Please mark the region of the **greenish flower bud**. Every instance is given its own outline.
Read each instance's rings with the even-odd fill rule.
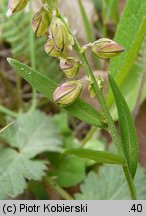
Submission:
[[[106,38],[102,38],[98,40],[91,44],[92,50],[94,54],[95,52],[95,56],[96,54],[99,58],[108,59],[116,56],[125,50],[124,49],[124,48],[118,44],[111,40]]]
[[[47,31],[51,22],[52,18],[52,12],[49,10],[43,7],[34,15],[32,22],[32,26],[33,30],[34,31],[36,36],[40,36],[44,35]]]
[[[50,30],[50,34],[53,41],[54,45],[58,51],[63,52],[67,49],[73,45],[73,39],[70,33],[69,32],[67,27],[61,19],[57,17],[54,17],[51,24]]]
[[[90,77],[88,81],[89,81],[88,91],[89,89],[90,95],[91,97],[95,97],[96,94],[95,93],[93,86],[94,83]],[[97,82],[97,83],[100,90],[102,90],[104,85],[104,80],[101,76],[97,76],[95,77]]]
[[[80,61],[77,60],[77,59],[69,57],[70,58],[65,59],[61,59],[60,62],[60,68],[65,74],[68,78],[72,78],[76,76],[79,72],[81,66]]]
[[[83,82],[80,80],[73,80],[75,81],[70,81],[62,84],[58,87],[57,88],[54,93],[53,96],[53,98],[54,102],[64,107],[69,105],[73,103],[76,99],[78,99],[81,93],[83,85]]]
[[[61,52],[58,48],[57,50],[55,45],[54,47],[54,42],[53,41],[50,37],[45,45],[45,50],[47,54],[53,57],[59,58],[60,57],[66,57],[66,52],[64,51],[65,52]]]
[[[20,11],[25,8],[25,7],[27,4],[29,0],[9,0],[8,4],[8,8],[7,15],[8,17],[12,15],[14,13]]]

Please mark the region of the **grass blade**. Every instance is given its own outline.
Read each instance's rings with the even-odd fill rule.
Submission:
[[[109,79],[110,85],[112,89],[117,107],[119,119],[120,128],[121,132],[122,143],[124,152],[127,162],[132,177],[134,177],[136,172],[137,167],[138,155],[138,146],[136,130],[134,125],[134,121],[133,120],[127,104],[123,96],[120,91],[119,87],[118,86],[112,77],[111,73],[110,75],[109,73]]]
[[[123,157],[117,154],[109,153],[111,152],[101,151],[86,149],[69,149],[64,151],[64,154],[70,154],[75,155],[79,157],[93,160],[97,162],[98,163],[116,164],[126,165],[124,164],[126,163]]]

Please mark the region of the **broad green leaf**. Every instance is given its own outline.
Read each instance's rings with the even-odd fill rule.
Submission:
[[[138,54],[140,48],[144,39],[144,37],[146,33],[146,1],[144,0],[127,0],[127,3],[125,8],[120,22],[118,26],[116,34],[114,40],[120,44],[127,50],[118,56],[112,59],[110,69],[109,69],[120,87],[120,89],[123,84],[124,86],[124,81],[126,80],[128,75],[131,71],[129,70],[131,69]],[[111,90],[108,93],[107,101],[110,108],[114,101]]]
[[[120,164],[124,165],[125,164],[125,160],[119,155],[108,152],[103,151],[99,151],[87,149],[67,149],[69,150],[65,150],[64,153],[67,154],[75,155],[79,157],[89,159],[94,160],[98,163],[102,163],[115,164]]]
[[[9,144],[11,147],[16,148],[23,154],[31,158],[42,152],[47,151],[60,151],[61,149],[62,142],[60,132],[53,121],[54,120],[50,117],[49,117],[43,113],[38,111],[34,111],[29,113],[23,114],[19,116],[15,123],[14,123],[5,129],[2,134],[5,139]]]
[[[137,104],[137,100],[139,97],[139,92],[141,92],[141,101],[140,99],[141,104],[142,104],[146,97],[146,79],[145,81],[143,89],[141,88],[141,84],[144,77],[146,62],[145,63],[146,53],[146,37],[145,37],[139,54],[134,64],[130,70],[125,81],[124,80],[124,85],[121,86],[120,89],[126,101],[131,112],[131,113],[135,111],[136,107],[140,105]],[[113,119],[117,121],[118,117],[115,104],[113,104],[110,109]]]
[[[45,174],[46,166],[44,161],[38,160],[30,160],[26,155],[11,148],[7,148],[0,146],[0,196],[0,200],[5,199],[9,197],[14,197],[18,195],[19,194],[23,193],[24,189],[26,188],[27,184],[26,180],[30,180],[32,179],[36,180],[40,180],[42,176],[46,175]]]
[[[10,64],[15,71],[20,75],[31,85],[37,90],[43,94],[50,100],[52,100],[52,96],[55,89],[56,89],[57,85],[55,82],[36,71],[35,71],[29,67],[17,61],[12,59],[8,59],[9,64]],[[78,99],[76,102],[69,106],[64,108],[64,109],[72,115],[84,121],[89,124],[93,125],[101,128],[106,126],[102,123],[103,120],[103,116],[92,107],[88,104],[82,100]]]
[[[45,175],[46,168],[46,161],[36,160],[31,160],[36,156],[41,153],[47,151],[60,151],[62,143],[60,132],[57,128],[53,120],[53,118],[49,117],[42,113],[38,111],[27,113],[19,116],[15,123],[6,128],[2,133],[2,135],[10,146],[11,147],[7,148],[0,146],[0,187],[1,185],[0,194],[0,199],[4,199],[10,196],[15,196],[22,193],[26,187],[26,180],[40,180],[43,175]]]
[[[119,119],[120,129],[121,131],[122,145],[127,163],[132,176],[134,177],[136,172],[138,157],[138,144],[136,131],[135,127],[134,122],[133,120],[127,104],[118,86],[112,77],[113,76],[109,74],[109,79],[110,85],[112,89],[117,107]]]
[[[57,177],[56,178],[56,183],[63,187],[69,187],[74,186],[78,184],[85,179],[86,175],[85,170],[85,164],[84,160],[76,156],[72,155],[62,155],[60,159],[59,163],[57,163],[57,166],[53,169],[49,171],[49,175]]]
[[[126,101],[131,112],[132,113],[137,105],[137,100],[139,93],[139,91],[141,87],[141,81],[144,68],[144,64],[142,62],[138,62],[132,67],[131,71],[132,73],[132,77],[131,74],[129,74],[124,82],[124,84],[120,89]],[[114,103],[110,109],[112,116],[114,120],[117,120],[118,118],[117,112],[115,104]],[[142,92],[141,99],[141,104],[142,104],[146,97],[146,84]]]
[[[129,192],[128,186],[122,171],[121,167],[117,166],[105,165],[106,166],[102,166],[99,170],[99,174],[93,173],[95,172],[90,172],[84,183],[80,186],[80,191],[82,191],[74,196],[78,200],[130,200],[131,198]],[[139,165],[135,178],[135,183],[138,200],[146,200],[146,186],[145,188],[146,182],[146,176],[144,168],[143,170]]]

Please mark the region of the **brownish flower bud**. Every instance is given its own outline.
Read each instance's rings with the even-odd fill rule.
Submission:
[[[62,84],[58,87],[57,88],[54,93],[53,96],[53,98],[54,102],[64,107],[67,106],[68,106],[73,103],[76,99],[78,99],[81,93],[83,85],[83,82],[80,80],[73,80],[75,81],[70,81]]]
[[[58,51],[63,52],[68,48],[73,45],[73,39],[70,33],[69,32],[67,27],[61,19],[57,17],[54,17],[51,24],[50,31],[50,35],[53,41],[54,45]]]
[[[105,38],[102,38],[98,40],[91,44],[92,50],[94,54],[95,52],[95,56],[96,55],[100,58],[106,59],[111,58],[116,56],[125,50],[122,46],[109,39]]]
[[[25,7],[27,4],[29,0],[9,0],[8,4],[8,8],[7,15],[8,17],[12,15],[14,13],[20,11],[25,8]]]
[[[67,77],[72,78],[76,76],[79,72],[81,65],[79,60],[78,62],[78,60],[74,58],[69,57],[66,59],[61,59],[60,62],[60,69],[65,73]]]
[[[33,30],[34,31],[36,36],[40,36],[44,35],[47,31],[52,19],[52,12],[49,10],[43,7],[34,15],[32,22],[32,26]]]
[[[45,50],[47,54],[53,57],[59,58],[60,57],[66,57],[66,52],[64,51],[65,52],[61,52],[58,48],[57,50],[56,45],[55,47],[53,41],[50,37],[45,45]]]

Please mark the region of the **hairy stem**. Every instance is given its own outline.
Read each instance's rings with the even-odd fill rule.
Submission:
[[[119,136],[115,125],[107,106],[105,98],[102,91],[99,87],[93,72],[84,53],[81,52],[81,48],[76,38],[62,16],[60,16],[60,17],[64,23],[65,23],[68,28],[69,31],[72,35],[74,39],[74,48],[80,59],[82,63],[83,68],[87,75],[93,82],[93,87],[96,95],[98,99],[100,105],[107,121],[108,128],[108,132],[109,132],[116,147],[119,154],[123,156],[125,158],[123,150],[121,143],[121,140]],[[127,182],[131,196],[131,197],[134,201],[136,198],[136,192],[133,180],[128,168],[124,166],[123,165],[123,169]]]
[[[131,196],[131,197],[133,200],[137,200],[136,189],[135,187],[133,178],[132,178],[128,168],[128,166],[123,166],[122,169],[123,167],[123,171],[125,175],[128,185]]]
[[[96,81],[96,79],[94,76],[94,74],[88,63],[86,56],[83,54],[81,54],[80,49],[81,49],[75,37],[75,49],[77,52],[82,62],[84,69],[89,77],[91,77],[92,81],[94,82],[93,87],[99,102],[102,109],[104,113],[106,120],[107,118],[108,130],[118,151],[120,155],[121,155],[124,157],[123,151],[120,138],[119,137],[116,127],[108,109],[103,93],[100,89]],[[131,198],[135,200],[136,198],[135,186],[134,185],[133,180],[128,169],[123,166],[123,168],[125,175],[129,188],[131,194]]]

